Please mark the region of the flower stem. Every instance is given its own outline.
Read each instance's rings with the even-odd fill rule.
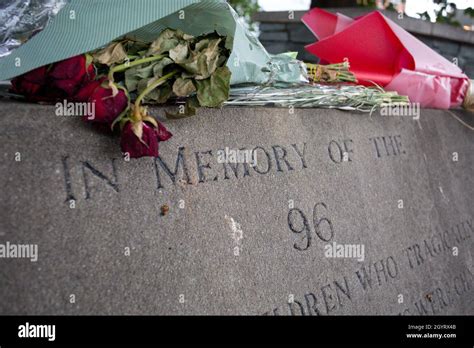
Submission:
[[[139,59],[116,66],[111,69],[110,70],[108,76],[109,81],[114,81],[113,75],[117,72],[121,72],[138,65],[144,64],[163,59],[166,55],[155,55],[157,56],[153,56],[145,58]]]
[[[135,118],[140,119],[140,105],[145,96],[147,95],[153,90],[165,82],[177,73],[178,73],[178,69],[173,71],[161,77],[152,83],[144,90],[142,92],[137,98],[134,105],[134,114]]]

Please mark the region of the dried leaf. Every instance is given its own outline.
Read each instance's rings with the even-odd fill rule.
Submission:
[[[198,41],[195,46],[195,51],[200,51],[205,48],[209,45],[209,39],[203,39],[199,41]]]
[[[168,51],[177,46],[180,42],[178,35],[176,31],[171,29],[164,29],[161,33],[157,39],[153,41],[146,55],[154,55],[161,54]]]
[[[173,113],[166,112],[166,117],[169,119],[180,119],[189,117],[195,115],[197,111],[197,108],[199,108],[199,102],[195,96],[194,97],[188,98],[185,105],[183,112]]]
[[[156,89],[151,92],[146,100],[148,100],[148,102],[153,101],[160,104],[166,103],[168,100],[172,95],[172,87],[168,83],[164,85],[163,85],[159,88]]]
[[[127,53],[132,56],[144,56],[146,53],[150,45],[151,44],[143,42],[132,40],[134,39],[127,39],[123,44],[123,46]]]
[[[140,81],[144,79],[151,79],[154,75],[154,63],[143,66],[139,66],[131,68],[125,71],[125,84],[130,93],[136,90]]]
[[[186,41],[190,41],[194,40],[195,37],[191,35],[187,34],[183,34],[183,39]]]
[[[130,92],[137,90],[138,84],[141,80],[148,80],[152,78],[160,78],[163,74],[163,69],[174,62],[170,59],[166,57],[162,59],[144,66],[139,66],[131,68],[125,71],[125,84],[127,88]]]
[[[114,42],[105,48],[97,52],[93,55],[94,61],[103,64],[110,66],[114,64],[123,62],[127,58],[127,54],[122,45],[122,43],[118,42]]]
[[[175,81],[173,85],[173,91],[176,96],[183,97],[189,96],[192,93],[196,91],[196,89],[191,79],[184,79],[180,77],[175,80]]]
[[[159,85],[145,96],[144,102],[148,103],[153,102],[161,104],[166,102],[170,98],[172,94],[172,88],[170,84],[166,81],[164,81],[163,84]],[[154,82],[158,78],[151,78],[149,79],[145,79],[138,82],[137,90],[139,94],[140,93],[147,88],[150,84]]]
[[[161,77],[165,74],[163,74],[163,69],[167,66],[171,64],[173,64],[173,60],[169,58],[166,57],[161,60],[160,60],[153,65],[153,75],[156,77]]]
[[[219,39],[209,40],[205,39],[196,43],[195,50],[191,52],[190,58],[182,63],[179,63],[188,73],[193,74],[196,80],[201,80],[206,79],[213,74],[218,66],[220,49],[219,45],[222,40],[221,38],[217,38]]]
[[[169,51],[169,57],[176,63],[181,63],[185,62],[188,57],[189,51],[188,46],[189,45],[185,43],[181,43]]]
[[[129,91],[130,92],[132,92],[136,90],[138,86],[138,83],[144,79],[148,79],[152,77],[153,77],[153,65],[147,65],[149,66],[142,67],[138,66],[138,67],[131,68],[125,71],[125,85]]]
[[[216,71],[212,74],[210,78],[203,80],[197,80],[197,97],[201,106],[212,107],[219,107],[228,99],[229,95],[231,73],[228,67],[224,66],[216,69]]]

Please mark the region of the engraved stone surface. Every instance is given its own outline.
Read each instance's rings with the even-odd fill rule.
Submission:
[[[76,117],[55,117],[55,107],[2,101],[0,127],[0,254],[0,314],[266,314],[273,315],[408,314],[474,314],[474,135],[445,111],[421,110],[420,120],[321,109],[293,110],[266,108],[226,108],[219,110],[203,110],[194,118],[165,122],[175,137],[160,146],[161,158],[124,161],[119,151],[119,138],[96,131]],[[255,150],[257,164],[220,162],[219,153],[225,149]],[[12,245],[37,245],[37,261],[7,255]],[[152,114],[163,115],[163,109],[155,108]],[[162,206],[170,208],[164,215]]]

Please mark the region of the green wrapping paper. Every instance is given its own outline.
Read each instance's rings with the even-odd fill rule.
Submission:
[[[13,52],[8,56],[0,60],[0,80],[7,80],[42,66],[97,49],[120,37],[126,36],[144,41],[152,42],[164,28],[179,29],[191,35],[198,35],[214,31],[227,36],[227,46],[233,51],[227,64],[232,73],[231,84],[253,83],[258,84],[295,84],[307,81],[305,70],[301,63],[289,55],[270,55],[255,36],[249,32],[240,21],[235,11],[223,0],[73,0],[64,7],[47,27]]]

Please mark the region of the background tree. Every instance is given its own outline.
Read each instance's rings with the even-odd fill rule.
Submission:
[[[437,22],[449,24],[457,26],[461,26],[461,24],[456,18],[459,12],[455,3],[451,2],[447,0],[434,0],[434,3],[439,5],[439,8],[435,12],[435,21]],[[463,11],[464,15],[474,18],[474,10],[471,6]],[[431,19],[427,12],[419,13],[422,19],[429,20]]]
[[[259,5],[257,0],[228,0],[228,2],[236,11],[241,17],[249,18],[260,9]]]
[[[256,31],[256,28],[252,22],[252,18],[253,14],[254,14],[260,10],[260,7],[257,0],[228,0],[228,2],[234,9],[244,21],[250,31]]]

